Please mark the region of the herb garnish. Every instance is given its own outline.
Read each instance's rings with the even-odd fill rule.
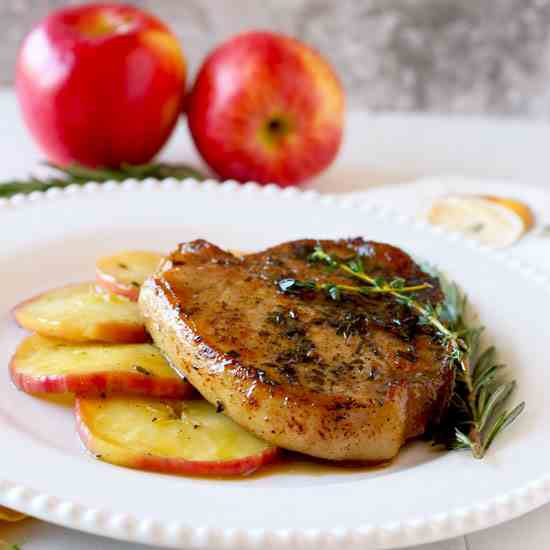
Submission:
[[[480,233],[484,230],[485,226],[486,225],[482,223],[478,223],[467,229],[472,233]]]
[[[505,381],[499,376],[505,366],[498,362],[496,348],[492,346],[482,351],[480,349],[480,338],[484,328],[477,326],[470,326],[466,318],[467,300],[455,283],[451,283],[439,274],[441,285],[445,295],[445,302],[441,307],[442,315],[450,328],[462,342],[463,349],[456,357],[456,382],[446,421],[432,435],[435,444],[443,444],[449,449],[469,449],[475,458],[482,458],[498,435],[515,420],[519,417],[525,407],[525,402],[520,403],[510,410],[504,408],[516,386],[516,381]]]
[[[338,301],[342,294],[362,294],[366,295],[379,294],[388,294],[392,296],[399,302],[416,311],[420,316],[420,323],[433,326],[448,339],[452,339],[453,334],[438,318],[434,309],[431,305],[423,305],[414,299],[414,293],[433,287],[428,283],[411,286],[406,286],[406,281],[402,278],[397,277],[388,282],[382,277],[372,277],[365,273],[362,261],[359,257],[351,259],[344,263],[325,252],[320,244],[317,244],[313,252],[307,259],[311,262],[323,262],[332,269],[341,271],[353,278],[358,279],[364,284],[356,286],[342,284],[324,283],[320,284],[313,281],[302,281],[291,278],[286,278],[278,281],[279,288],[282,292],[293,293],[305,290],[316,291],[325,291],[332,300]]]
[[[140,365],[134,365],[134,369],[138,372],[147,376],[152,376],[152,374],[151,372]]]
[[[504,410],[504,406],[516,386],[515,382],[502,382],[497,379],[503,366],[496,362],[496,349],[492,347],[480,353],[480,338],[483,328],[468,326],[465,316],[467,302],[455,283],[449,283],[439,276],[446,300],[436,305],[422,303],[416,299],[415,292],[432,287],[427,283],[408,287],[402,278],[395,278],[389,282],[381,278],[373,278],[366,274],[360,256],[344,262],[329,255],[318,243],[308,260],[312,262],[322,262],[331,268],[345,273],[351,278],[362,281],[360,286],[326,283],[320,284],[313,281],[304,281],[288,278],[278,281],[279,290],[286,293],[299,293],[303,291],[326,292],[331,299],[338,301],[343,294],[387,294],[394,297],[396,301],[407,306],[419,315],[419,324],[434,327],[442,344],[449,347],[456,374],[456,383],[448,415],[444,424],[433,436],[434,443],[443,444],[450,449],[469,449],[475,458],[482,458],[496,437],[520,415],[526,405],[522,402],[511,410]]]
[[[117,169],[98,168],[94,169],[75,164],[64,167],[56,164],[48,163],[45,164],[61,174],[45,178],[31,177],[27,179],[0,182],[0,198],[7,198],[17,194],[28,194],[35,191],[46,191],[52,188],[64,188],[70,185],[83,185],[89,182],[103,183],[109,181],[122,181],[130,178],[138,180],[143,180],[149,178],[163,179],[170,178],[181,180],[192,178],[200,180],[204,179],[204,175],[188,165],[180,164],[155,163],[138,165],[123,164]]]

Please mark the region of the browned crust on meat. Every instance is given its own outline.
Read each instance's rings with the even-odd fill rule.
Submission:
[[[384,460],[395,456],[406,439],[423,433],[431,419],[437,419],[446,408],[454,378],[445,350],[433,341],[433,335],[423,333],[401,344],[401,340],[381,325],[368,330],[367,335],[333,336],[334,330],[309,314],[333,313],[338,306],[319,297],[302,300],[280,294],[273,285],[273,280],[282,275],[304,274],[316,280],[340,278],[334,273],[327,275],[315,265],[313,272],[300,256],[300,249],[309,250],[315,241],[297,241],[240,259],[203,240],[183,244],[167,258],[157,274],[142,286],[140,303],[149,333],[173,365],[212,403],[221,403],[226,414],[261,437],[280,446],[315,456],[337,460]],[[365,370],[373,362],[371,353],[359,367],[331,364],[330,351],[318,349],[316,366],[308,358],[284,368],[280,363],[266,368],[262,361],[278,345],[281,327],[258,329],[257,323],[239,319],[239,311],[250,313],[250,307],[271,309],[274,303],[284,311],[289,307],[299,310],[300,317],[307,318],[300,330],[322,345],[324,336],[334,338],[334,346],[342,351],[366,341],[369,345],[389,348],[383,359],[393,369],[389,379],[365,381]],[[407,255],[396,248],[356,239],[347,241],[323,241],[323,246],[332,253],[361,253],[370,271],[380,275],[395,273],[411,282],[429,279]],[[219,275],[243,300],[241,309],[222,308],[220,294],[225,287],[204,290],[214,311],[211,318],[200,309],[201,283]],[[435,302],[442,298],[438,284],[430,279],[434,286],[422,299]],[[281,342],[282,356],[296,344],[297,336],[291,335],[291,344]],[[261,297],[255,307],[241,289],[243,283],[250,294]],[[425,365],[425,358],[437,357],[439,366]],[[237,333],[230,335],[228,327],[234,326]],[[345,304],[354,312],[357,304]],[[194,277],[202,277],[198,283],[194,286]],[[412,350],[409,357],[402,349]]]

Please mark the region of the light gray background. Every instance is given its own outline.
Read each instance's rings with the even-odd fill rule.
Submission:
[[[347,89],[350,107],[377,110],[393,110],[488,114],[550,119],[550,0],[134,0],[134,4],[146,7],[170,24],[181,40],[192,70],[196,69],[204,55],[218,42],[244,29],[267,28],[291,34],[314,45],[333,62]],[[12,82],[15,55],[22,38],[33,23],[55,8],[80,1],[56,0],[0,0],[0,84]]]

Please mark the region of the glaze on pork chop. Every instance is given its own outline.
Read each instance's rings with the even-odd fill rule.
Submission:
[[[328,272],[326,265],[308,261],[317,241],[305,240],[285,243],[258,253],[237,257],[208,242],[199,240],[180,245],[164,262],[158,273],[143,284],[139,302],[152,338],[174,366],[214,405],[258,436],[284,448],[327,459],[376,461],[393,458],[407,439],[422,434],[430,423],[437,423],[447,407],[454,381],[452,362],[447,348],[440,343],[431,327],[422,325],[412,311],[388,295],[365,296],[343,295],[337,302],[323,292],[307,291],[294,294],[281,293],[277,282],[285,278],[351,284],[358,283],[342,272]],[[429,282],[433,287],[418,293],[417,300],[434,305],[443,298],[438,282],[426,274],[402,250],[383,244],[356,239],[320,242],[326,252],[343,260],[359,257],[366,273],[389,280],[399,276],[411,284]]]

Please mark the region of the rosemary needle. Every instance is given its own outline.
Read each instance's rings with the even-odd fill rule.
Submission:
[[[467,301],[456,284],[449,282],[437,272],[431,274],[439,279],[446,300],[436,306],[418,301],[414,293],[432,287],[427,283],[408,287],[400,277],[389,281],[379,278],[374,278],[364,272],[363,262],[360,256],[344,262],[328,254],[318,243],[313,252],[308,258],[310,262],[320,262],[347,275],[358,282],[357,286],[333,283],[320,283],[289,278],[278,280],[278,288],[285,293],[299,293],[304,291],[325,292],[332,299],[338,301],[344,294],[388,294],[417,313],[419,317],[419,323],[432,326],[443,343],[449,346],[455,371],[456,383],[446,419],[431,435],[435,444],[442,444],[451,449],[469,449],[475,458],[483,458],[497,436],[523,412],[525,406],[523,402],[508,411],[505,406],[516,386],[515,381],[508,382],[500,377],[503,366],[498,363],[496,350],[493,346],[480,353],[480,337],[484,328],[469,325],[466,320]]]
[[[25,179],[0,182],[0,198],[8,198],[17,194],[27,194],[37,191],[46,191],[52,188],[64,188],[70,185],[83,185],[89,182],[103,183],[107,181],[122,181],[130,178],[138,180],[143,180],[149,178],[163,179],[170,178],[181,180],[188,178],[192,178],[200,180],[204,179],[204,175],[188,165],[180,164],[155,163],[138,165],[122,164],[118,170],[102,168],[94,169],[75,164],[64,167],[50,163],[46,164],[59,174],[44,178],[32,177]]]

